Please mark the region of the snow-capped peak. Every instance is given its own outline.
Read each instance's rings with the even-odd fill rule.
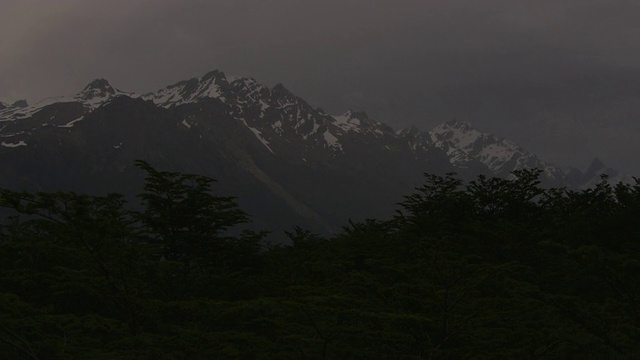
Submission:
[[[116,94],[115,89],[111,86],[107,80],[103,79],[95,79],[86,86],[76,97],[77,98],[85,100],[90,100],[96,98],[102,98],[109,97]]]
[[[484,134],[475,129],[468,123],[458,121],[454,119],[446,122],[436,127],[430,131],[431,137],[433,142],[444,144],[444,142],[449,142],[454,148],[462,150],[466,152],[471,152],[475,143],[484,137],[490,136],[488,134]]]
[[[84,104],[86,108],[94,109],[115,97],[121,95],[131,95],[117,89],[113,88],[107,80],[100,78],[92,81],[79,93],[75,95],[73,99]]]
[[[238,77],[233,79],[230,84],[236,94],[237,95],[252,103],[256,103],[262,100],[263,101],[270,97],[271,92],[269,88],[261,84],[254,79],[250,77]],[[266,102],[262,107],[267,107]]]
[[[477,161],[483,164],[493,172],[497,174],[507,174],[515,170],[525,168],[542,168],[551,178],[555,175],[560,176],[561,171],[554,166],[543,163],[534,155],[526,151],[511,141],[497,137],[491,134],[480,132],[468,123],[455,120],[451,120],[440,125],[429,132],[434,145],[445,151],[449,156],[453,165],[464,167],[471,161]]]
[[[224,102],[227,100],[224,94],[227,88],[229,88],[229,84],[223,72],[214,70],[201,77],[179,82],[161,89],[154,93],[149,93],[141,96],[143,99],[152,101],[158,105],[168,108],[187,103],[193,103],[203,99],[212,98],[217,98]]]

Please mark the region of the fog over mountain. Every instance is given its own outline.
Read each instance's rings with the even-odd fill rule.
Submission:
[[[227,75],[252,76],[271,88],[280,83],[314,107],[321,107],[329,114],[340,114],[350,109],[366,111],[370,117],[399,129],[412,125],[427,130],[454,118],[500,137],[508,138],[543,159],[561,166],[573,165],[585,170],[594,157],[627,174],[640,174],[637,140],[640,136],[640,26],[640,2],[623,0],[570,0],[566,1],[502,0],[367,1],[351,0],[314,2],[286,0],[257,1],[149,0],[110,1],[78,0],[3,0],[0,9],[0,101],[8,105],[25,98],[30,105],[48,97],[75,94],[94,78],[103,77],[117,88],[142,94],[185,79],[201,76],[212,69],[223,69]]]

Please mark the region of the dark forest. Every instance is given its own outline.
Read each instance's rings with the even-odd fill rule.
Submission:
[[[38,360],[95,359],[634,359],[640,351],[640,182],[611,184],[606,178],[586,191],[541,187],[537,170],[516,171],[507,179],[480,176],[467,183],[452,174],[441,176],[425,174],[423,185],[404,198],[393,218],[347,221],[341,232],[328,237],[295,227],[280,236],[281,242],[265,241],[267,232],[251,229],[250,218],[237,204],[235,197],[217,194],[215,180],[204,176],[157,170],[146,162],[136,162],[147,178],[136,205],[126,202],[123,195],[93,196],[69,192],[37,193],[2,190],[0,202],[5,218],[0,233],[0,359]]]

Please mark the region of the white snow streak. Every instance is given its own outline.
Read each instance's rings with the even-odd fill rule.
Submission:
[[[336,120],[336,125],[346,132],[354,131],[355,132],[362,132],[360,125],[361,125],[361,121],[356,118],[352,118],[351,112],[347,112],[344,114],[332,117]]]
[[[14,148],[22,146],[27,146],[27,142],[26,144],[24,141],[20,141],[17,143],[12,143],[2,142],[0,145],[4,147],[10,148]]]
[[[275,154],[273,150],[270,148],[269,143],[266,139],[263,138],[262,133],[258,130],[254,128],[249,126],[244,119],[240,119],[242,122],[258,139],[272,154]]]
[[[323,136],[325,140],[329,147],[338,148],[342,150],[342,147],[337,138],[327,130],[323,134]]]
[[[63,128],[69,128],[73,127],[75,123],[83,120],[84,116],[82,116],[78,118],[67,123],[68,124],[58,126],[58,127]]]

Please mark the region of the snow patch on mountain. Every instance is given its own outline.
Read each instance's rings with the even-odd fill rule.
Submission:
[[[271,125],[271,126],[275,133],[281,136],[284,132],[282,125],[283,125],[281,120],[278,120]]]
[[[78,122],[83,120],[84,118],[84,116],[82,116],[69,122],[64,125],[61,125],[57,127],[64,128],[70,128],[74,126],[74,124]]]
[[[332,134],[329,130],[328,130],[323,133],[323,137],[328,147],[337,149],[342,150],[342,146],[339,142],[338,138]]]
[[[362,132],[361,125],[361,120],[354,116],[353,111],[348,111],[341,115],[333,116],[336,125],[345,132]]]
[[[15,148],[23,146],[27,146],[27,144],[26,142],[21,140],[17,143],[7,142],[1,142],[0,145],[3,147],[11,148]]]
[[[24,100],[18,105],[15,103],[5,108],[0,110],[0,122],[7,121],[13,121],[22,119],[27,118],[32,116],[43,108],[49,105],[62,102],[71,102],[75,100],[64,97],[50,97],[45,99],[44,99],[33,105],[28,105]]]

